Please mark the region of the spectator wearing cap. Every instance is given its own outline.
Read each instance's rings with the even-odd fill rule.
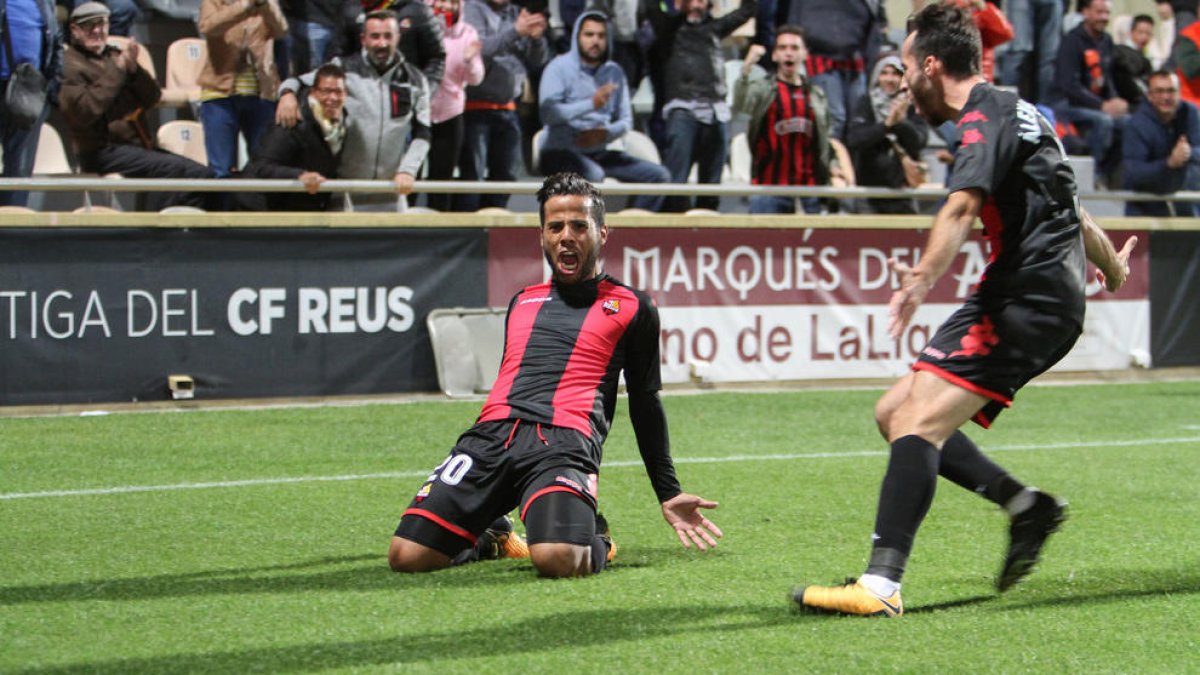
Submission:
[[[198,79],[201,90],[200,118],[203,126],[208,165],[218,178],[229,177],[236,168],[239,132],[244,135],[247,145],[252,151],[272,121],[279,80],[274,59],[274,40],[286,35],[287,25],[277,0],[203,0],[200,9],[198,27],[206,39],[207,57]]]
[[[29,177],[32,173],[41,127],[57,97],[62,75],[62,35],[55,17],[54,5],[48,0],[5,0],[4,10],[0,14],[0,37],[5,45],[0,48],[0,92],[6,91],[11,77],[21,64],[27,64],[41,73],[47,83],[47,97],[40,113],[32,123],[16,120],[0,110],[0,139],[2,174],[5,178]],[[26,205],[28,193],[15,191],[0,191],[0,205]]]
[[[96,173],[119,173],[127,177],[150,178],[208,178],[214,175],[207,167],[181,156],[155,149],[144,123],[144,111],[154,106],[161,96],[161,89],[152,76],[137,63],[139,44],[132,39],[124,50],[107,43],[109,9],[99,2],[88,2],[76,8],[69,19],[70,44],[65,53],[63,82],[60,97],[60,105],[83,170]],[[207,206],[203,193],[180,194],[152,193],[146,198],[151,210],[178,203],[201,207]]]
[[[110,10],[109,23],[109,34],[119,36],[130,36],[134,23],[141,18],[141,11],[136,0],[105,0],[104,4]],[[72,11],[89,0],[72,0],[70,4]]]

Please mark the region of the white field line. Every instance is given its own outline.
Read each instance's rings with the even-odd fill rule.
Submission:
[[[429,470],[421,471],[404,471],[326,476],[308,476],[252,479],[228,481],[116,487],[17,493],[0,493],[0,501],[20,499],[112,495],[118,494],[243,487],[318,482],[350,481],[423,477],[428,476]],[[675,464],[702,464],[765,461],[784,461],[818,459],[886,456],[888,452],[875,450],[761,455],[734,455],[715,457],[675,457]],[[1187,443],[1200,443],[1200,437],[1173,438],[996,446],[984,449],[988,452],[1012,452],[1077,448],[1108,448],[1149,445],[1171,445]],[[643,462],[632,460],[604,462],[603,468],[641,467]]]

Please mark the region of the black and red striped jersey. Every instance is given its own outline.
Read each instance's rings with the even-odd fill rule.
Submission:
[[[813,144],[815,128],[814,115],[808,100],[808,94],[806,85],[795,85],[775,79],[775,96],[764,114],[758,137],[752,140],[752,183],[763,185],[815,185],[815,162]]]
[[[1085,307],[1084,293],[1086,266],[1074,175],[1053,127],[1032,104],[987,83],[975,84],[956,122],[957,149],[952,174],[947,186],[949,192],[972,188],[981,190],[984,196],[981,218],[991,254],[978,291],[984,297],[1013,298],[1082,321]]]
[[[651,394],[661,388],[658,310],[646,294],[626,286],[606,274],[580,284],[543,283],[522,289],[510,302],[506,322],[504,351],[499,374],[477,421],[517,419],[576,429],[601,446],[609,431],[614,413],[620,374],[623,370],[628,391]]]

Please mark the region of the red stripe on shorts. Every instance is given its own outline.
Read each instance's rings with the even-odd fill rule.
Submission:
[[[473,545],[476,541],[476,537],[469,532],[449,522],[433,513],[423,509],[413,508],[409,508],[404,512],[403,516],[413,515],[423,517],[450,531],[451,532],[466,539]]]
[[[913,371],[925,370],[971,392],[1002,403],[1007,407],[1011,407],[1012,402],[1010,398],[972,383],[937,366],[923,361],[918,361],[913,366]]]

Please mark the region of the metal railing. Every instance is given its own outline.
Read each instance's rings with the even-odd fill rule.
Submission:
[[[78,177],[0,178],[0,191],[61,192],[305,192],[305,186],[298,180],[260,179],[169,179]],[[926,201],[940,199],[947,194],[944,188],[897,189],[877,187],[830,187],[774,186],[732,183],[712,184],[606,183],[599,186],[604,194],[614,196],[660,195],[667,196],[713,196],[722,197],[755,196],[911,199]],[[414,193],[489,194],[533,195],[541,186],[541,181],[492,182],[488,181],[422,181],[414,183]],[[1121,190],[1117,191],[1085,191],[1078,193],[1081,199],[1129,202],[1152,201],[1200,201],[1200,191],[1183,191],[1165,195]],[[385,180],[353,180],[333,179],[320,184],[319,192],[362,194],[395,193],[393,182]]]

